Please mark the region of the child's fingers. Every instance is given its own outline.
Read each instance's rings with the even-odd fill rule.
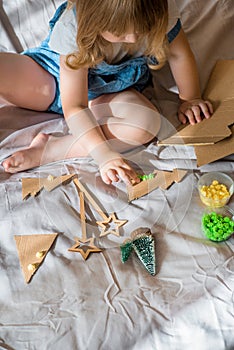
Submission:
[[[107,171],[107,175],[108,177],[111,181],[112,182],[117,182],[119,181],[119,177],[117,176],[117,172],[115,168],[115,170],[111,169]]]
[[[101,173],[101,177],[104,183],[107,183],[105,184],[110,185],[112,182],[108,175],[106,174],[108,173],[102,172]]]
[[[207,100],[203,102],[205,102],[205,103],[208,107],[210,113],[212,114],[214,112],[212,103],[209,101]]]
[[[185,115],[183,114],[185,113],[180,112],[178,113],[178,117],[179,121],[183,124],[186,124],[187,123],[187,119]]]
[[[193,121],[197,122],[201,122],[202,118],[201,114],[201,110],[199,106],[195,105],[193,106],[191,106],[191,110],[193,114]]]
[[[121,179],[128,185],[139,183],[140,181],[139,177],[137,175],[133,169],[126,170],[122,168],[119,168],[118,170],[118,174]]]
[[[202,121],[203,117],[207,118],[206,119],[210,118],[213,112],[213,108],[211,103],[209,101],[205,101],[205,102],[200,103],[197,105],[193,105],[188,108],[183,112],[180,111],[179,116],[179,120],[185,125],[188,119],[189,123],[193,125]]]
[[[139,178],[137,176],[131,169],[129,170],[127,170],[121,167],[114,167],[105,171],[101,171],[101,175],[103,180],[106,184],[110,184],[113,182],[117,182],[120,180],[121,180],[127,184],[128,185],[129,185],[133,182],[135,183],[139,182]]]
[[[106,184],[110,184],[113,182],[117,182],[120,180],[124,181],[127,184],[137,183],[140,181],[136,173],[130,166],[126,161],[121,158],[120,158],[109,161],[105,165],[100,167],[100,170],[101,176],[103,180]]]
[[[126,175],[127,173],[128,178],[130,181],[130,183],[136,183],[140,182],[140,180],[135,171],[128,165],[126,166],[128,167],[122,166],[122,167],[125,173]]]
[[[179,109],[178,117],[181,122],[181,123],[186,124],[187,120],[189,123],[193,125],[193,124],[201,122],[204,117],[207,119],[210,118],[213,112],[213,107],[211,103],[207,100],[205,101],[201,99],[197,99],[195,100],[187,101],[182,103]]]
[[[184,114],[185,118],[187,118],[187,120],[188,120],[190,124],[194,125],[196,122],[194,114],[192,110],[191,109],[187,109]]]
[[[205,118],[209,119],[213,112],[213,107],[211,103],[208,101],[204,101],[204,103],[200,106],[203,113],[205,117]]]

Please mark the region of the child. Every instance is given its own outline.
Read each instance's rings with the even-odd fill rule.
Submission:
[[[71,133],[61,138],[44,134],[37,135],[29,147],[10,156],[2,164],[6,172],[14,173],[60,159],[90,155],[99,166],[101,177],[107,185],[120,179],[127,183],[139,181],[135,172],[122,157],[120,153],[150,141],[156,136],[160,128],[160,116],[156,109],[141,92],[149,82],[150,76],[149,68],[158,69],[167,59],[179,90],[181,102],[178,113],[179,120],[185,124],[187,120],[192,124],[201,121],[202,117],[209,118],[212,113],[212,107],[210,103],[201,99],[198,75],[194,58],[184,34],[179,19],[172,17],[166,0],[72,0],[60,5],[50,23],[50,32],[39,48],[29,49],[21,54],[7,53],[0,53],[0,93],[3,98],[20,107],[41,111],[50,111],[63,114]]]

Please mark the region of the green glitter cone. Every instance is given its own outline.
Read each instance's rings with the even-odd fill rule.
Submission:
[[[121,254],[121,259],[124,264],[128,259],[131,254],[131,253],[133,249],[132,242],[130,241],[125,243],[120,246]]]
[[[151,275],[155,275],[156,274],[156,270],[155,249],[155,243],[154,239],[152,235],[142,235],[141,237],[137,238],[133,241],[133,247],[138,257],[146,269]]]

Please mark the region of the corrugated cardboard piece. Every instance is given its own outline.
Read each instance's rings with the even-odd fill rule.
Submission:
[[[152,173],[155,174],[154,178],[142,181],[138,184],[132,185],[127,186],[128,196],[128,201],[130,202],[135,199],[137,199],[149,193],[158,187],[165,190],[172,185],[173,181],[177,183],[181,181],[187,173],[187,171],[182,169],[173,169],[173,171],[164,171],[156,170]]]
[[[21,267],[26,283],[29,283],[32,277],[35,273],[44,260],[47,254],[55,240],[58,235],[57,232],[53,234],[45,234],[23,235],[16,235],[14,236],[18,252]]]
[[[215,111],[210,119],[205,119],[201,122],[194,125],[187,125],[169,138],[162,140],[157,144],[162,145],[174,145],[178,144],[183,145],[191,145],[195,146],[195,151],[197,158],[197,165],[200,166],[214,161],[234,153],[234,80],[234,60],[221,60],[216,63],[214,70],[211,75],[204,94],[204,99],[210,100],[213,104]]]
[[[67,174],[69,175],[64,175],[56,177],[54,177],[50,175],[46,178],[22,178],[22,196],[23,200],[27,199],[30,195],[34,197],[44,188],[49,192],[56,188],[62,184],[64,184],[70,181],[75,175],[73,174]]]

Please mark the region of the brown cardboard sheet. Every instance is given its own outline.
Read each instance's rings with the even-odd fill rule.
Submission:
[[[159,141],[157,145],[191,145],[195,146],[195,151],[197,158],[197,165],[200,166],[217,160],[234,153],[234,131],[232,126],[234,123],[234,60],[219,60],[216,64],[213,70],[204,93],[204,99],[210,100],[213,104],[215,111],[210,119],[205,119],[201,122],[194,125],[187,125],[180,130],[177,131],[177,133],[166,139]]]

